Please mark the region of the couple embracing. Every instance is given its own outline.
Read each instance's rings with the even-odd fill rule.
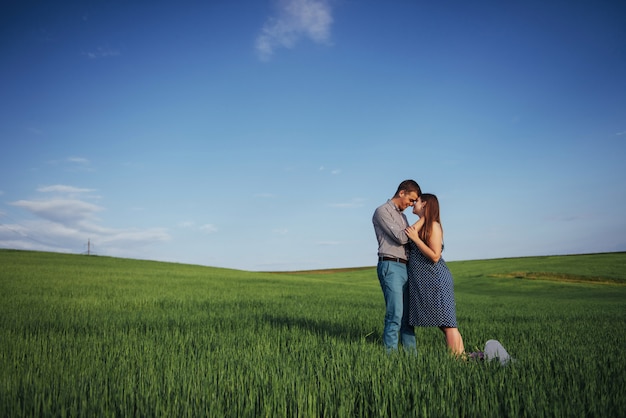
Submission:
[[[372,221],[378,242],[378,256],[377,273],[385,300],[386,310],[384,322],[383,343],[388,351],[397,350],[399,337],[405,349],[415,350],[416,346],[414,327],[439,327],[444,333],[447,345],[453,354],[459,356],[464,353],[463,339],[457,327],[452,275],[441,256],[443,248],[443,230],[441,224],[438,199],[435,195],[421,192],[420,186],[413,180],[404,180],[399,186],[394,196],[375,210]],[[413,207],[413,213],[420,218],[416,223],[410,226],[403,212],[409,207]]]

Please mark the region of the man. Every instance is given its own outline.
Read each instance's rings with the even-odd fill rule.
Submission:
[[[414,330],[408,323],[407,246],[409,239],[404,231],[409,225],[406,217],[402,211],[413,206],[421,194],[420,186],[413,180],[404,180],[399,186],[394,196],[375,210],[372,221],[378,242],[378,256],[377,273],[384,296],[386,307],[386,311],[384,323],[383,342],[388,351],[397,350],[398,346],[398,332],[400,335],[402,344],[405,349],[415,349],[416,345]]]

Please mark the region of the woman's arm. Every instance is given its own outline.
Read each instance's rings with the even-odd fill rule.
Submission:
[[[437,263],[441,257],[443,234],[441,226],[438,222],[433,222],[433,226],[431,236],[428,244],[424,243],[420,238],[417,230],[414,225],[406,229],[407,236],[413,241],[414,241],[420,251],[421,252],[434,263]]]
[[[422,227],[424,223],[424,217],[420,218],[411,226],[414,228],[419,232],[419,231]]]

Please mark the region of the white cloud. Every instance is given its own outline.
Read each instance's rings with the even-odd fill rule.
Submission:
[[[10,203],[14,206],[20,207],[44,219],[58,223],[76,225],[87,220],[92,220],[96,219],[94,214],[104,209],[96,205],[76,199],[49,199],[47,200],[21,200]]]
[[[207,233],[213,233],[218,231],[216,230],[218,230],[216,226],[212,224],[207,224],[200,226],[200,230]]]
[[[49,192],[68,193],[72,194],[81,193],[86,193],[96,191],[93,189],[78,188],[73,186],[61,185],[54,185],[50,186],[39,187],[36,191],[43,192]]]
[[[99,237],[101,244],[114,244],[118,246],[132,244],[139,244],[143,245],[149,243],[157,241],[165,241],[169,240],[169,235],[165,229],[161,228],[157,228],[139,229],[134,228],[125,230],[113,229],[104,229]]]
[[[218,230],[217,226],[213,224],[205,224],[197,226],[196,222],[192,221],[182,221],[178,223],[178,227],[185,229],[191,229],[195,231],[200,231],[209,234],[217,232]]]
[[[52,160],[48,161],[48,164],[64,167],[68,171],[90,171],[88,172],[94,171],[89,160],[85,158],[72,156],[62,160]]]
[[[99,47],[95,50],[84,53],[82,54],[90,59],[99,59],[113,57],[120,55],[119,50],[113,49],[107,46],[103,47]]]
[[[88,159],[80,157],[69,157],[67,160],[67,161],[80,164],[88,164],[90,163]]]
[[[70,164],[67,170],[78,171],[94,171],[93,166],[92,168],[91,163],[88,159],[80,157],[70,157],[66,159],[66,162]]]
[[[326,0],[279,0],[278,17],[272,17],[267,20],[256,40],[256,49],[261,60],[269,60],[278,47],[293,48],[300,38],[305,37],[317,43],[330,43],[330,28],[333,20],[330,6]]]
[[[332,175],[337,175],[341,173],[341,170],[339,169],[334,169],[330,171],[331,176]],[[324,171],[327,169],[323,166],[322,165],[319,169],[319,171]]]
[[[13,206],[21,208],[31,213],[36,218],[23,220],[7,226],[0,233],[0,247],[65,252],[78,252],[89,240],[98,246],[98,252],[132,257],[134,251],[150,244],[169,240],[170,236],[164,228],[114,228],[102,225],[96,214],[103,211],[103,207],[90,203],[75,197],[62,197],[56,196],[37,200],[20,200],[9,203]],[[38,188],[38,192],[47,193],[54,192],[72,195],[89,192],[93,190],[63,185],[55,185]]]

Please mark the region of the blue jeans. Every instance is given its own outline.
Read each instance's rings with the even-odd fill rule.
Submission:
[[[398,349],[398,333],[400,333],[401,343],[405,349],[416,350],[416,344],[414,328],[408,324],[408,277],[406,265],[395,261],[379,261],[377,267],[377,272],[386,305],[386,311],[384,323],[383,342],[388,351]]]

